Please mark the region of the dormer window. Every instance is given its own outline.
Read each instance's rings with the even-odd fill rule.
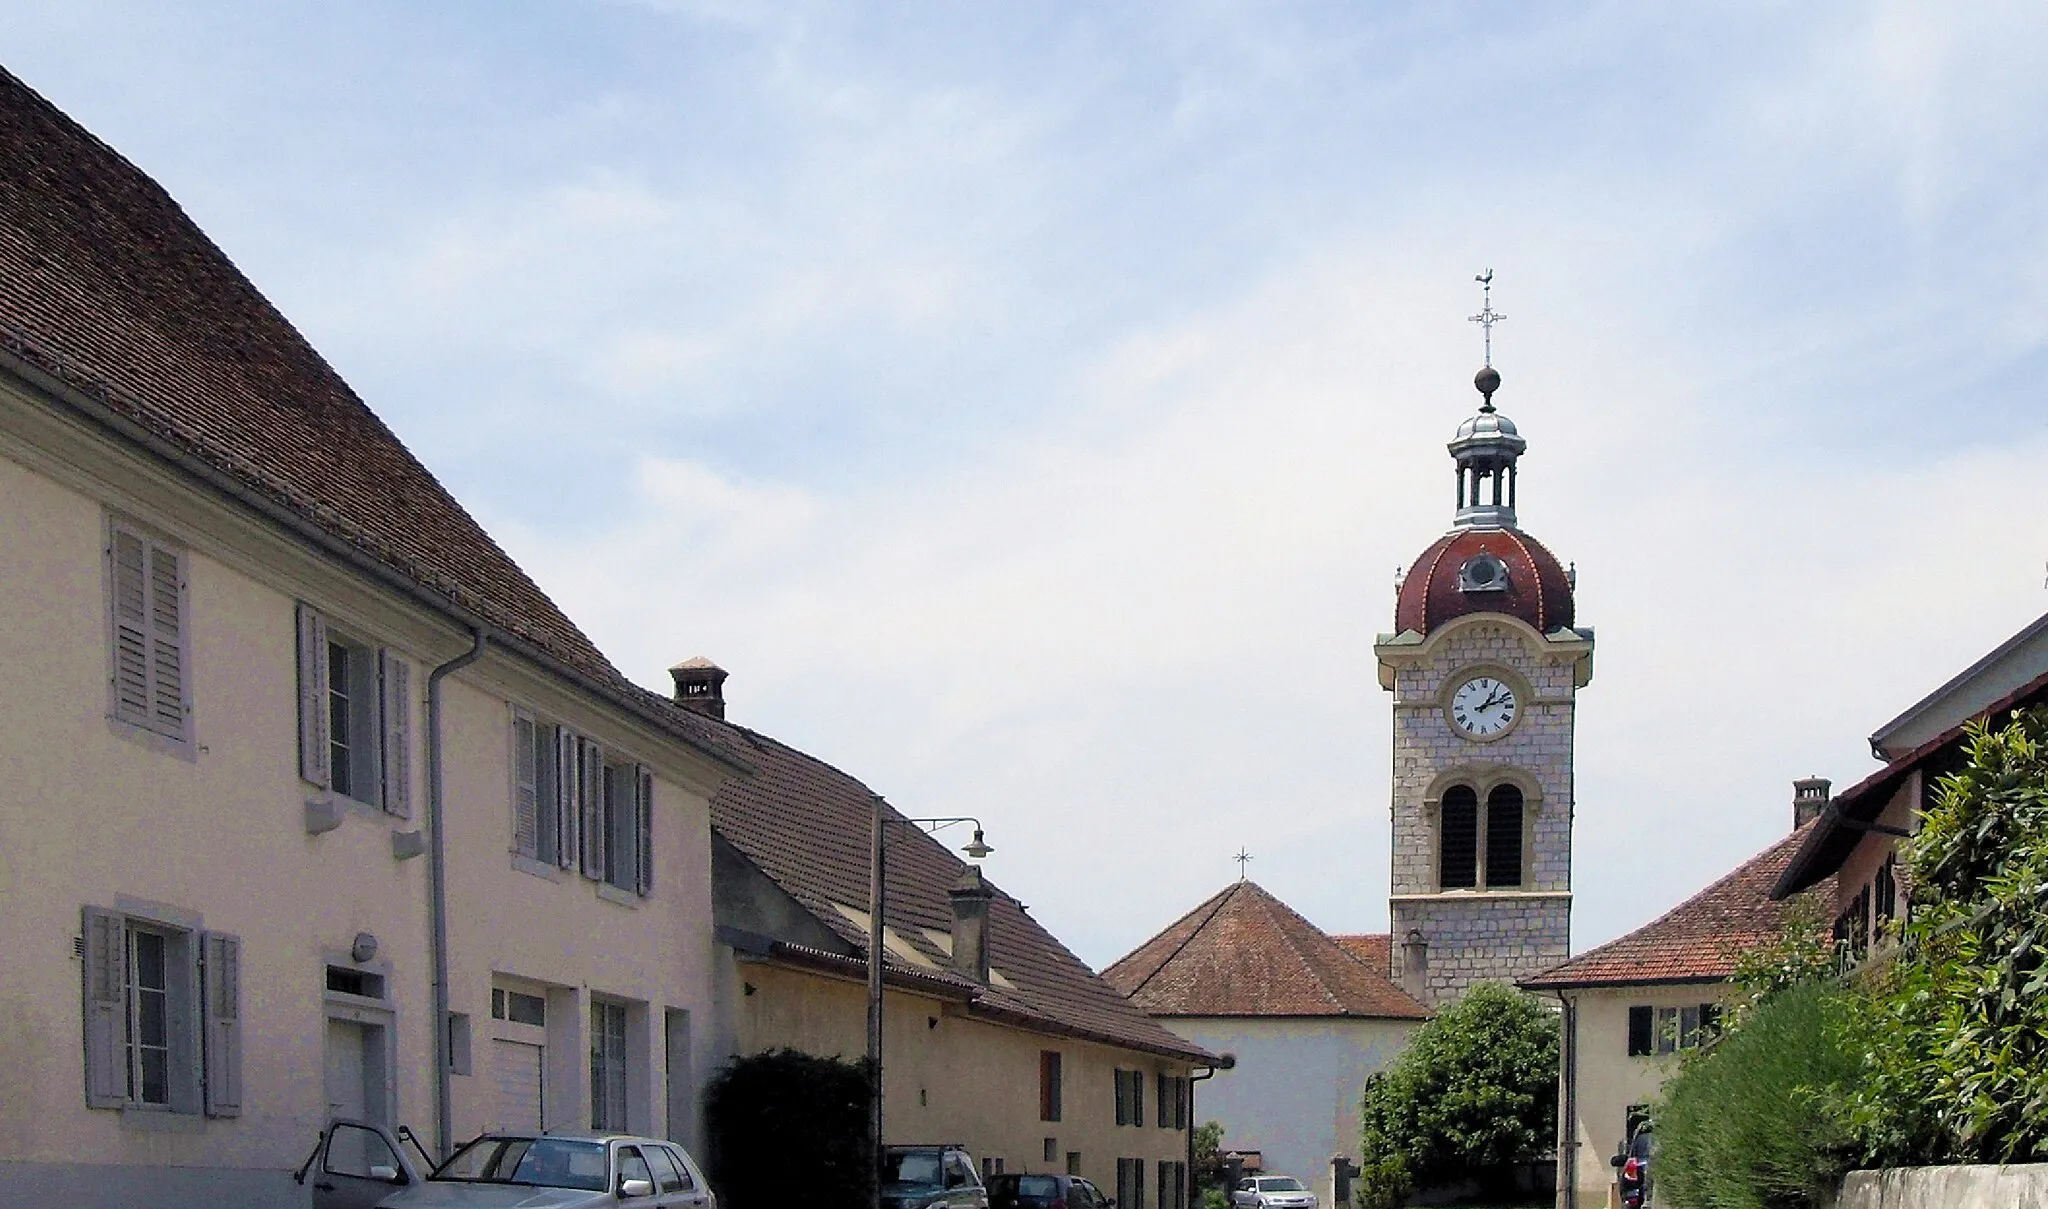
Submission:
[[[1468,559],[1461,567],[1459,574],[1459,589],[1464,592],[1481,592],[1504,591],[1509,587],[1508,567],[1501,559],[1491,553],[1481,552]]]

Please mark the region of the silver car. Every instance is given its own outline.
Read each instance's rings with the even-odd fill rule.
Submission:
[[[391,1132],[360,1121],[333,1121],[300,1176],[311,1175],[312,1209],[586,1209],[597,1205],[625,1209],[716,1209],[716,1201],[693,1158],[680,1145],[660,1139],[610,1134],[499,1132],[481,1135],[424,1176]]]
[[[1317,1197],[1297,1178],[1284,1176],[1245,1177],[1231,1196],[1234,1209],[1317,1209]]]

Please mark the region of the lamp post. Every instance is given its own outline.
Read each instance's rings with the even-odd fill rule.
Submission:
[[[889,809],[883,796],[873,795],[870,886],[870,929],[868,950],[867,1019],[867,1060],[872,1082],[869,1109],[869,1134],[871,1169],[870,1209],[881,1209],[883,1102],[882,1056],[883,1042],[883,974],[886,846],[885,835]],[[974,824],[973,839],[961,851],[976,861],[994,852],[984,841],[981,820],[970,816],[930,818],[898,818],[898,822],[930,826],[934,831],[962,822]]]

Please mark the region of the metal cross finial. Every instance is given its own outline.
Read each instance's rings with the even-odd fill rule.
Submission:
[[[1248,851],[1241,847],[1240,852],[1233,858],[1240,866],[1240,881],[1246,880],[1246,866],[1248,862],[1254,859]]]
[[[1491,329],[1494,324],[1507,318],[1505,314],[1497,313],[1490,306],[1490,286],[1493,279],[1493,273],[1489,266],[1483,274],[1475,276],[1474,280],[1483,285],[1483,310],[1478,314],[1468,317],[1468,321],[1481,324],[1484,334],[1485,367],[1491,368]]]

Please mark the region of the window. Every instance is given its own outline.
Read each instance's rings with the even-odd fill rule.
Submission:
[[[1491,789],[1487,803],[1485,881],[1488,888],[1511,888],[1523,885],[1523,825],[1524,805],[1522,791],[1509,783]]]
[[[610,759],[600,744],[515,706],[512,717],[513,793],[512,852],[522,858],[565,869],[579,867],[587,878],[644,896],[651,892],[653,873],[651,824],[653,789],[651,773],[641,765]]]
[[[1082,1153],[1077,1151],[1069,1151],[1065,1153],[1066,1173],[1073,1176],[1080,1176],[1082,1165]]]
[[[664,1194],[672,1194],[684,1191],[687,1186],[686,1179],[674,1157],[664,1147],[650,1146],[645,1149],[644,1156],[653,1173],[657,1192]]]
[[[1062,1057],[1059,1051],[1040,1051],[1040,1112],[1042,1121],[1061,1121],[1062,1097]]]
[[[1896,917],[1898,896],[1896,869],[1896,853],[1888,855],[1878,870],[1873,885],[1873,914],[1878,934],[1882,935],[1884,928]]]
[[[121,722],[181,743],[190,743],[189,649],[186,600],[188,592],[183,554],[123,524],[113,524],[107,549],[111,608],[111,680],[114,718]]]
[[[1157,1209],[1187,1209],[1187,1179],[1185,1162],[1175,1161],[1161,1161],[1157,1163],[1158,1187]]]
[[[1649,1105],[1639,1103],[1627,1106],[1625,1113],[1625,1123],[1622,1137],[1626,1140],[1633,1140],[1640,1129],[1650,1123]]]
[[[1118,1069],[1113,1071],[1115,1086],[1115,1123],[1120,1126],[1142,1126],[1144,1121],[1143,1102],[1145,1076],[1143,1071]]]
[[[1117,1162],[1117,1179],[1118,1185],[1117,1202],[1120,1209],[1145,1209],[1145,1181],[1144,1160],[1137,1158],[1119,1158]]]
[[[1470,786],[1458,785],[1444,791],[1440,804],[1440,840],[1439,882],[1442,889],[1474,888],[1477,884],[1477,799],[1475,791]]]
[[[627,1130],[626,1047],[626,1007],[622,1004],[605,1001],[593,1001],[591,1005],[591,1129],[598,1131],[623,1132]]]
[[[298,648],[301,777],[307,781],[351,799],[405,818],[411,815],[410,719],[411,705],[411,666],[405,659],[334,629],[325,617],[306,604],[298,608]]]
[[[546,1027],[546,1001],[544,997],[501,988],[492,988],[492,1018],[531,1026]]]
[[[1158,1127],[1178,1130],[1186,1128],[1188,1081],[1184,1078],[1159,1074],[1157,1078],[1156,1119]]]
[[[1632,1006],[1629,1010],[1628,1055],[1633,1056],[1668,1055],[1700,1045],[1718,1033],[1720,1006],[1714,1002],[1674,1007]]]
[[[1057,1141],[1056,1137],[1046,1137],[1043,1141],[1043,1160],[1048,1163],[1055,1162],[1058,1158]]]
[[[1003,1174],[1005,1167],[1003,1158],[994,1156],[984,1156],[981,1161],[983,1182],[986,1183],[998,1175]]]
[[[240,1113],[239,938],[88,907],[83,912],[86,1097],[88,1107],[160,1110],[229,1118]]]
[[[621,1184],[629,1180],[640,1180],[652,1185],[654,1181],[653,1171],[638,1147],[626,1146],[618,1150],[618,1173]]]

